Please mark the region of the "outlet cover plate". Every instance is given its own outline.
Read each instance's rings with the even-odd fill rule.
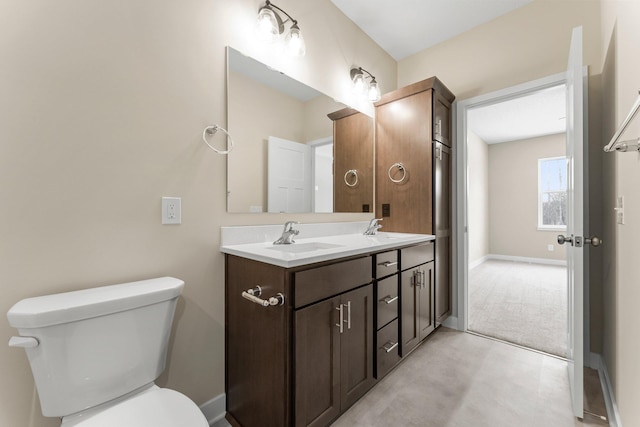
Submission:
[[[177,197],[162,197],[162,224],[181,224],[181,198]]]

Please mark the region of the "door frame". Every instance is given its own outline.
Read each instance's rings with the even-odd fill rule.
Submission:
[[[566,85],[566,71],[556,74],[500,90],[455,102],[455,169],[454,174],[456,181],[455,185],[456,191],[454,202],[455,221],[454,250],[457,259],[454,272],[454,282],[458,285],[454,288],[456,305],[456,316],[451,316],[450,322],[445,322],[445,326],[451,327],[466,332],[468,328],[468,268],[469,264],[468,231],[468,150],[466,138],[467,132],[467,114],[469,109],[476,107],[494,104],[527,95],[537,91],[560,85]],[[590,358],[589,324],[590,320],[589,305],[589,274],[584,275],[584,360],[587,365]],[[588,235],[589,214],[588,181],[585,178],[584,197],[584,219],[585,235]],[[586,113],[588,104],[587,93],[587,82],[588,68],[583,66],[584,109]],[[584,137],[585,151],[584,163],[588,166],[588,127],[585,121]],[[586,252],[584,265],[588,266],[588,251]]]

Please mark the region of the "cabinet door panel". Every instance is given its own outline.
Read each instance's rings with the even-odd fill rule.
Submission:
[[[451,296],[451,215],[451,156],[449,148],[438,143],[434,157],[434,229],[436,237],[435,278],[435,313],[437,326],[450,315],[452,309]]]
[[[373,311],[373,295],[372,284],[341,295],[341,302],[346,310],[345,316],[346,324],[340,341],[341,351],[341,410],[344,411],[369,390],[374,383],[373,370],[373,330],[374,326]]]
[[[295,312],[295,412],[295,426],[322,426],[326,425],[340,414],[340,333],[338,326],[339,318],[337,309],[340,305],[340,296],[318,303]]]
[[[420,341],[427,337],[435,329],[434,318],[434,263],[430,262],[419,267],[419,271],[422,277],[419,295],[419,339]]]
[[[376,107],[376,217],[384,217],[383,230],[388,231],[432,234],[432,111],[432,90],[426,90]],[[389,180],[389,168],[396,163],[403,163],[406,176],[402,182],[396,183]],[[391,169],[392,176],[396,180],[402,179],[402,173],[396,168]],[[389,215],[382,209],[382,204],[390,204]]]
[[[419,290],[416,279],[417,268],[401,272],[401,291],[400,295],[401,303],[401,357],[406,355],[419,343],[419,326],[418,322],[419,316],[418,294]]]
[[[362,113],[356,113],[334,121],[334,212],[373,212],[373,123],[370,117]],[[345,174],[350,170],[356,170],[358,179],[356,184],[353,176],[347,176],[345,183]]]

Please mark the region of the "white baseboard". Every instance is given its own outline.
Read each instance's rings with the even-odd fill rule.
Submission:
[[[210,425],[212,425],[225,417],[226,407],[226,395],[223,393],[219,395],[200,405],[200,408]]]
[[[468,269],[470,270],[480,265],[489,259],[489,255],[486,255],[469,263]]]
[[[456,316],[452,316],[450,315],[442,324],[442,326],[453,329],[458,330],[463,330],[459,327],[458,322],[458,317]]]
[[[601,385],[610,427],[622,427],[621,419],[615,399],[614,391],[608,375],[608,370],[604,361],[600,354],[595,353],[591,353],[590,358],[590,367],[598,370]]]
[[[540,264],[566,266],[566,260],[560,260],[539,258],[525,257],[505,255],[490,254],[482,258],[483,262],[490,259],[521,262]]]

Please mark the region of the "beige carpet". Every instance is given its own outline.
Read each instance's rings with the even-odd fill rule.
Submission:
[[[489,260],[469,271],[469,329],[478,333],[563,357],[567,354],[566,336],[567,332],[567,296],[566,267],[497,260]]]

